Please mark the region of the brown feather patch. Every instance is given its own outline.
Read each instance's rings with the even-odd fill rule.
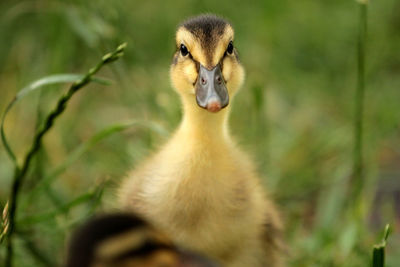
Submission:
[[[231,27],[229,22],[219,17],[212,15],[207,14],[205,15],[201,15],[187,20],[182,23],[181,26],[188,30],[201,44],[201,46],[205,52],[206,60],[206,64],[209,66],[213,66],[213,60],[216,48],[224,35],[226,31],[225,30],[227,26]]]

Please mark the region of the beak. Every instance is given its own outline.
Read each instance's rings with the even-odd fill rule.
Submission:
[[[209,70],[200,64],[199,75],[197,81],[195,85],[196,97],[197,104],[201,107],[206,109],[211,112],[218,112],[229,104],[229,95],[223,78],[220,63],[211,70]]]

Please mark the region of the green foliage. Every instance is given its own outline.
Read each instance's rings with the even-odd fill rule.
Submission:
[[[17,208],[17,203],[21,187],[25,179],[33,158],[39,151],[42,145],[42,140],[46,133],[52,128],[55,121],[64,111],[69,101],[75,93],[95,79],[93,77],[104,65],[115,61],[121,57],[127,44],[121,44],[114,52],[104,55],[99,63],[95,67],[91,68],[87,74],[80,77],[68,75],[61,75],[43,78],[33,83],[25,88],[20,92],[16,96],[7,107],[1,123],[1,132],[2,140],[10,157],[14,164],[14,177],[10,191],[11,193],[5,209],[3,211],[2,221],[4,221],[3,227],[1,235],[1,241],[5,237],[7,241],[7,252],[5,260],[5,267],[11,267],[13,264],[13,238],[17,228],[16,218]],[[72,78],[80,78],[73,82],[66,94],[61,97],[57,103],[56,108],[47,115],[44,123],[35,134],[32,144],[29,150],[26,154],[21,165],[18,164],[15,156],[8,143],[4,133],[3,127],[5,118],[8,112],[16,101],[17,101],[29,92],[38,88],[42,85],[71,81]],[[90,196],[84,196],[59,209],[62,210],[69,210],[69,207],[79,204]],[[50,213],[50,218],[56,214]]]
[[[5,119],[8,113],[17,101],[18,101],[24,97],[28,94],[36,90],[41,89],[42,86],[53,84],[72,82],[78,81],[83,79],[85,75],[71,74],[60,74],[58,75],[53,75],[46,77],[40,79],[30,84],[24,88],[20,90],[13,100],[9,103],[5,111],[2,116],[0,129],[1,137],[4,146],[8,154],[14,165],[18,165],[17,160],[10,146],[7,141],[4,130],[4,125]],[[109,81],[93,77],[93,81],[106,85],[109,85]]]

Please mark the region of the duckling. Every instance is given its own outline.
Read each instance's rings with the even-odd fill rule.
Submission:
[[[234,42],[234,31],[231,24],[218,16],[207,14],[188,19],[178,26],[176,33],[176,49],[170,69],[170,75],[173,86],[179,95],[183,106],[183,117],[179,127],[167,143],[157,152],[124,179],[119,190],[119,199],[122,206],[127,209],[138,213],[171,236],[176,243],[202,253],[218,262],[223,266],[235,267],[252,266],[281,266],[282,259],[280,251],[282,245],[281,234],[282,224],[275,206],[265,193],[255,170],[255,164],[245,153],[240,150],[231,136],[228,127],[228,118],[231,107],[230,103],[242,84],[245,76]]]
[[[109,214],[98,215],[86,222],[75,231],[69,243],[65,267],[218,267],[215,263],[198,254],[176,247],[167,236],[151,225],[148,222],[134,214],[120,213],[107,213]]]

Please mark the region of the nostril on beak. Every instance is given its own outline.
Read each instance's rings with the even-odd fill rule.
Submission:
[[[222,82],[221,76],[217,75],[219,76],[216,76],[216,80],[218,84],[221,84]]]
[[[203,77],[201,77],[201,83],[202,85],[206,85],[207,84],[207,80]]]

